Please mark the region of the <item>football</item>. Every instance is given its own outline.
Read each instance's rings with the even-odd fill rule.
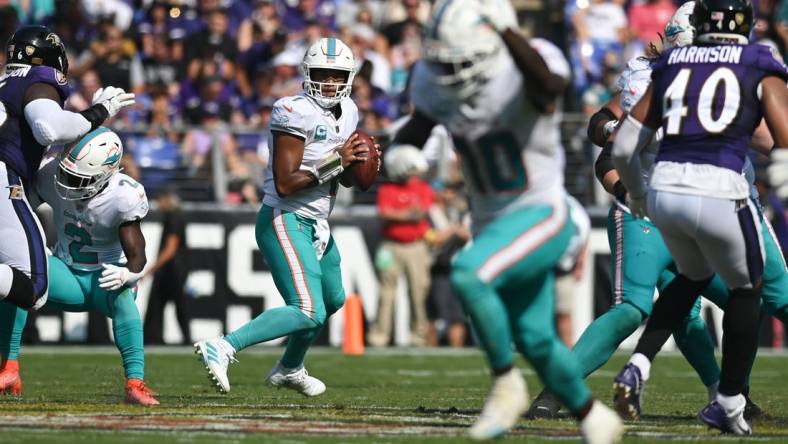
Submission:
[[[369,189],[376,180],[378,175],[378,160],[379,156],[378,152],[375,148],[375,143],[371,136],[362,130],[357,130],[356,132],[363,143],[367,145],[370,150],[364,161],[360,162],[354,162],[349,166],[350,174],[355,185],[365,191]]]

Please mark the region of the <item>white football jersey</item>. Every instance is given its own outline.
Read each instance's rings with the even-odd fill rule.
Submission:
[[[319,106],[307,96],[303,94],[282,98],[274,104],[271,116],[270,131],[278,131],[295,135],[304,139],[304,151],[302,166],[307,168],[313,166],[332,151],[342,146],[352,133],[356,130],[359,120],[358,108],[350,98],[344,98],[340,103],[342,111],[340,118],[336,119],[332,112]],[[273,174],[273,162],[276,152],[271,141],[271,158],[265,173],[264,194],[263,203],[271,207],[293,212],[302,216],[314,219],[327,219],[333,207],[338,185],[338,178],[320,185],[302,190],[284,198],[279,196],[276,190]],[[273,141],[272,133],[268,140]]]
[[[528,205],[557,203],[564,195],[564,172],[565,158],[560,135],[561,113],[541,114],[526,97],[524,79],[507,50],[502,47],[495,62],[490,64],[489,76],[476,94],[464,99],[456,94],[457,89],[434,81],[432,72],[425,61],[418,61],[412,73],[411,101],[419,111],[447,128],[452,135],[456,149],[460,156],[473,210],[475,229],[479,229],[499,214]],[[544,40],[533,39],[535,49],[539,51],[551,71],[569,80],[570,72],[568,64],[558,48]]]
[[[101,264],[125,264],[126,260],[119,237],[119,228],[121,224],[145,218],[149,208],[144,187],[126,174],[116,173],[103,190],[91,199],[84,201],[71,201],[60,198],[55,189],[55,177],[58,166],[57,159],[51,158],[39,168],[36,183],[36,190],[40,197],[53,208],[55,222],[58,232],[54,255],[60,259],[71,268],[86,271],[93,271],[102,269]]]

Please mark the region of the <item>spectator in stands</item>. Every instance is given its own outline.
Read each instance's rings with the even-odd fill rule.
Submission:
[[[162,87],[167,88],[169,95],[173,97],[177,96],[179,92],[179,82],[180,74],[176,55],[176,46],[180,46],[179,42],[169,40],[166,36],[158,35],[149,39],[151,47],[150,52],[143,62],[143,66],[145,83],[149,88],[154,87]]]
[[[91,106],[93,94],[103,86],[95,70],[87,70],[81,77],[79,81],[79,87],[72,90],[72,92],[67,101],[66,105],[68,110],[83,110]]]
[[[27,24],[35,24],[44,22],[54,15],[55,11],[55,0],[32,0],[20,1],[12,1],[17,11],[20,23]]]
[[[186,74],[187,80],[196,81],[206,71],[214,72],[226,80],[232,80],[236,77],[235,62],[238,56],[236,43],[228,31],[229,22],[225,10],[215,9],[205,13],[206,28],[187,37],[185,44],[185,58],[187,69]],[[212,69],[203,66],[207,64],[215,65]]]
[[[578,7],[572,17],[576,38],[572,55],[574,65],[576,87],[582,92],[589,84],[601,80],[603,73],[603,62],[610,51],[617,54],[619,58],[623,58],[624,46],[628,39],[627,17],[621,5],[611,0],[591,0],[590,4],[578,2]]]
[[[426,345],[428,322],[426,311],[426,299],[430,284],[430,256],[425,236],[429,230],[428,213],[433,204],[433,192],[429,185],[419,177],[427,172],[428,166],[421,149],[411,146],[397,146],[387,151],[383,164],[391,181],[380,186],[377,197],[377,206],[382,225],[382,241],[376,256],[375,263],[381,283],[379,307],[376,321],[368,337],[369,343],[374,346],[385,346],[390,343],[392,331],[392,318],[399,276],[404,273],[408,284],[411,318],[410,344],[416,346]]]
[[[404,0],[402,3],[407,15],[404,20],[399,21],[389,24],[383,28],[382,33],[388,41],[389,46],[395,46],[401,43],[404,39],[407,33],[413,31],[408,31],[408,28],[415,29],[417,33],[421,34],[423,28],[423,24],[426,20],[429,13],[429,6],[425,6],[424,2],[420,0]]]
[[[433,263],[431,269],[431,284],[428,300],[428,311],[431,323],[428,335],[428,344],[435,347],[443,340],[453,347],[462,347],[466,344],[467,332],[465,312],[450,283],[451,260],[470,238],[470,215],[466,198],[462,192],[463,183],[457,180],[441,185],[436,192],[436,201],[430,212],[430,219],[434,228],[428,238],[429,243],[434,253]]]
[[[675,3],[671,0],[641,0],[632,5],[629,10],[628,16],[630,28],[639,43],[642,52],[648,47],[649,43],[658,39],[658,35],[663,35],[665,26],[677,9]]]
[[[388,44],[384,38],[378,34],[370,26],[363,24],[357,24],[348,29],[348,35],[345,41],[350,41],[349,45],[353,51],[357,65],[360,69],[369,64],[367,76],[373,86],[385,92],[389,91],[391,87],[391,66],[385,55],[389,52]]]
[[[303,31],[311,21],[318,23],[328,31],[327,35],[335,30],[334,25],[336,7],[333,0],[295,0],[293,1],[283,2],[285,7],[282,17],[282,22],[284,26],[292,32],[298,33]]]
[[[169,17],[170,7],[168,3],[158,0],[154,0],[149,7],[147,11],[146,18],[137,28],[142,45],[141,52],[141,56],[145,59],[156,57],[156,42],[169,42],[171,46],[170,62],[180,62],[183,58],[183,40],[185,37],[185,30],[174,20]]]
[[[181,148],[182,157],[185,161],[191,176],[197,176],[205,178],[211,177],[212,173],[209,168],[211,164],[211,153],[213,149],[221,150],[223,160],[236,155],[236,141],[226,124],[222,120],[216,107],[203,107],[200,112],[199,125],[186,133]]]
[[[160,191],[157,197],[158,208],[161,213],[163,229],[158,254],[153,265],[145,270],[145,276],[154,276],[144,322],[144,336],[146,344],[163,344],[163,314],[166,303],[171,301],[175,303],[177,320],[181,330],[184,345],[191,344],[192,337],[190,329],[187,298],[184,288],[188,272],[188,265],[186,261],[186,231],[185,222],[180,210],[180,206],[177,192],[173,189],[169,188]]]
[[[276,31],[280,29],[281,23],[273,0],[254,0],[255,7],[250,17],[246,18],[239,27],[237,40],[238,46],[238,51],[242,53],[251,49],[253,45],[263,42],[270,42],[273,38]]]
[[[122,0],[82,0],[78,2],[86,16],[91,23],[97,23],[103,21],[108,20],[118,29],[122,32],[127,31],[132,23],[134,11],[128,3]]]
[[[94,42],[88,50],[84,51],[77,61],[76,66],[71,69],[69,74],[74,77],[81,77],[87,70],[94,69],[98,75],[101,85],[113,85],[138,94],[142,94],[145,88],[144,79],[144,74],[141,61],[132,42],[125,39],[121,30],[112,24],[105,24],[99,40]]]
[[[304,52],[298,47],[290,47],[275,57],[272,62],[273,70],[273,76],[270,94],[278,98],[298,94],[302,89],[302,79],[300,75],[299,68],[304,56]]]

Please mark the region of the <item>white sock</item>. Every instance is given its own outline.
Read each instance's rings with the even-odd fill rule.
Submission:
[[[738,394],[733,396],[728,396],[718,393],[716,397],[716,401],[722,406],[727,413],[732,412],[742,407],[746,402],[745,398],[742,394]]]
[[[4,299],[7,297],[11,290],[13,278],[13,273],[11,267],[5,264],[0,264],[0,300]]]
[[[719,382],[716,382],[711,385],[707,387],[708,394],[708,398],[709,402],[715,401],[718,391]]]
[[[648,381],[650,374],[650,369],[651,363],[646,356],[640,353],[635,353],[630,357],[629,363],[635,365],[640,371],[644,381]]]

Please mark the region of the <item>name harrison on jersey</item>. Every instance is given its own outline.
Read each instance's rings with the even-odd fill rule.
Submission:
[[[739,64],[743,48],[742,46],[725,45],[723,46],[714,46],[704,47],[692,46],[684,47],[675,50],[670,53],[667,64],[670,65],[681,63],[730,63]]]

